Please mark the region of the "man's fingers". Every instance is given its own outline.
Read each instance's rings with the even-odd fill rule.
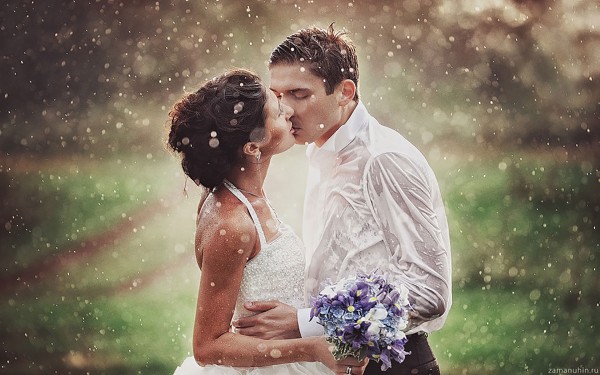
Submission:
[[[279,303],[280,302],[272,300],[270,301],[261,301],[247,302],[243,305],[248,311],[257,312],[264,312],[276,307]]]
[[[254,337],[262,339],[267,340],[275,338],[272,334],[268,332],[264,332],[260,330],[257,330],[251,327],[249,328],[244,328],[236,329],[236,332],[241,335]]]
[[[232,322],[233,326],[236,328],[241,328],[252,327],[256,325],[257,323],[256,319],[253,317],[242,317],[237,320]]]
[[[249,328],[239,328],[235,330],[237,333],[246,336],[254,336],[256,332],[253,329]]]

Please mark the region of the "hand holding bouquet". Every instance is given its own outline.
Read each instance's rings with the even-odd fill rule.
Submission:
[[[387,282],[386,278],[375,271],[368,275],[360,274],[355,277],[344,279],[323,289],[312,302],[311,319],[317,317],[320,323],[324,328],[327,341],[334,345],[333,354],[336,360],[349,356],[353,356],[361,360],[366,357],[382,363],[381,369],[385,371],[390,368],[392,359],[399,363],[403,361],[408,353],[403,350],[407,340],[403,330],[407,327],[410,305],[408,301],[408,290],[404,285],[396,286]]]

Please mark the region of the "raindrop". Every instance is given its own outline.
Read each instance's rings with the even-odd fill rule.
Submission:
[[[183,145],[187,145],[191,142],[190,141],[188,137],[184,137],[181,142]]]
[[[320,123],[322,124],[319,124],[319,128],[322,129],[324,128],[324,124]]]
[[[210,134],[211,137],[213,138],[217,137],[217,133],[216,131],[212,131]]]
[[[211,287],[214,287],[215,285],[214,281],[213,283],[212,281],[210,284]]]
[[[300,72],[305,72],[306,69],[304,67],[300,67]]]
[[[280,350],[276,349],[272,349],[270,352],[270,356],[273,358],[280,358],[282,354]]]
[[[237,119],[233,119],[230,121],[230,125],[232,126],[236,126],[238,124],[238,120]]]
[[[242,111],[244,106],[244,102],[238,102],[234,107],[234,114],[236,114]]]
[[[238,252],[238,254],[243,254],[244,250],[242,249],[240,249],[236,252]]]
[[[535,301],[536,301],[540,298],[541,294],[541,292],[537,289],[535,289],[531,291],[529,296],[530,300]]]
[[[222,229],[219,231],[219,233],[222,237],[223,236],[226,234],[226,230]]]
[[[219,145],[219,140],[216,138],[211,138],[209,141],[209,146],[212,148],[217,148]]]

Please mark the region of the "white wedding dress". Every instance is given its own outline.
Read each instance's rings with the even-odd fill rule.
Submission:
[[[261,249],[259,253],[246,264],[233,318],[234,320],[252,314],[243,308],[243,303],[247,301],[270,300],[277,300],[298,308],[305,307],[304,290],[304,250],[302,242],[289,226],[280,222],[279,232],[271,241],[267,242],[256,212],[243,194],[231,183],[225,180],[225,185],[247,208],[255,225],[259,238]],[[188,357],[175,371],[174,375],[301,375],[334,374],[320,362],[300,362],[260,367],[231,367],[215,365],[199,366],[193,357]]]

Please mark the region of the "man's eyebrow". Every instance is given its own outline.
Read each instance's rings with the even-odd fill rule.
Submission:
[[[310,89],[309,88],[299,87],[301,88],[297,88],[289,89],[281,91],[271,88],[270,90],[275,93],[277,97],[279,97],[283,95],[284,93],[293,94],[300,92],[310,91]]]
[[[294,89],[288,90],[288,92],[292,94],[300,92],[309,91],[311,90],[307,88],[296,88]]]

